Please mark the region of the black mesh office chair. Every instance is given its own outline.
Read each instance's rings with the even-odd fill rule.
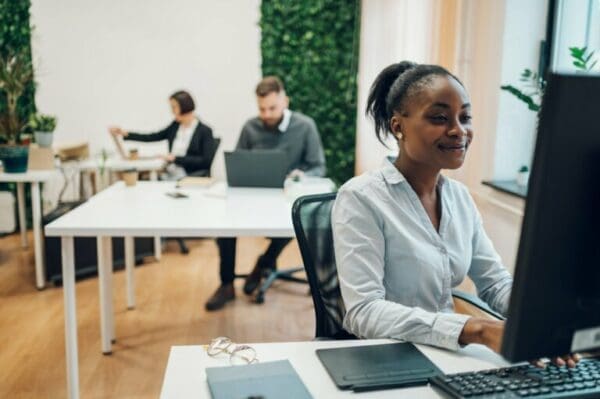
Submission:
[[[345,309],[340,291],[333,245],[333,237],[331,225],[331,210],[336,197],[336,193],[302,196],[296,200],[292,209],[292,216],[295,233],[298,241],[314,304],[316,321],[316,329],[315,338],[320,339],[326,338],[333,339],[350,339],[356,337],[343,329],[342,323],[345,313]],[[502,320],[502,316],[490,309],[485,303],[475,296],[459,291],[452,291],[455,302],[460,301],[460,309],[471,310],[479,316],[485,315]]]
[[[342,325],[345,309],[340,291],[333,245],[333,238],[331,226],[331,210],[336,197],[336,193],[329,193],[299,197],[295,202],[292,209],[292,218],[295,232],[308,280],[315,309],[316,325],[315,338],[350,339],[355,337],[343,329]]]
[[[203,169],[192,173],[187,176],[202,177],[211,177],[211,166],[221,141],[221,138],[213,138],[213,149],[209,159],[209,166],[207,169]],[[183,238],[175,238],[176,241],[179,245],[181,254],[188,254],[189,250]]]

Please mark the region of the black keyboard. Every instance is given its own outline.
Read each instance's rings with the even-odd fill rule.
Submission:
[[[576,367],[571,369],[550,364],[544,369],[529,365],[524,365],[474,372],[451,374],[432,378],[430,382],[453,398],[490,398],[494,399],[531,398],[541,399],[550,398],[600,398],[600,358],[581,359]]]

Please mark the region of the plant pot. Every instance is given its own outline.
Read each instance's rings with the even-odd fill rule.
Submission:
[[[35,141],[39,146],[43,148],[47,148],[51,147],[53,140],[53,132],[37,132],[37,131],[34,133]]]
[[[3,164],[5,173],[25,173],[27,170],[29,150],[29,146],[13,145],[0,145],[0,158]]]
[[[528,185],[530,173],[529,171],[524,171],[526,172],[518,172],[516,178],[516,184],[522,187],[527,187]]]

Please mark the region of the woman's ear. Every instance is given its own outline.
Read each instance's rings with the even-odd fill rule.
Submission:
[[[402,140],[403,136],[402,131],[402,124],[401,119],[402,117],[398,114],[396,113],[395,112],[390,121],[390,129],[392,133],[396,138],[398,140]]]

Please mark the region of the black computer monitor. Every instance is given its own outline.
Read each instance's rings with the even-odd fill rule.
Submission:
[[[554,74],[549,77],[543,101],[519,247],[514,281],[501,353],[510,361],[519,361],[583,351],[600,347],[600,75],[564,75]]]

